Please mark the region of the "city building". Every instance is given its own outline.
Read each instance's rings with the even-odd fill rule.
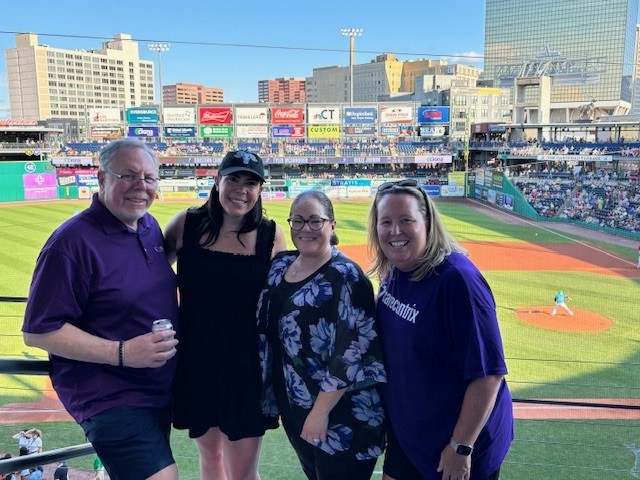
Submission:
[[[458,64],[448,64],[446,60],[421,59],[404,61],[398,60],[394,55],[386,53],[378,56],[370,63],[353,65],[354,88],[354,102],[402,101],[419,101],[419,94],[426,91],[449,88],[453,81],[459,81],[460,85],[474,87],[482,71],[476,67]],[[313,69],[313,77],[307,78],[307,102],[344,102],[349,100],[350,85],[349,80],[350,67],[331,66]]]
[[[420,99],[420,103],[427,106],[436,105],[450,107],[449,139],[453,140],[466,141],[469,137],[471,123],[485,123],[502,124],[511,117],[510,94],[509,89],[494,88],[492,87],[458,86],[454,84],[448,88],[440,90],[432,90],[423,94]]]
[[[616,115],[628,113],[631,108],[635,37],[639,0],[574,0],[570,1],[542,0],[535,2],[528,0],[487,0],[485,18],[485,56],[483,80],[492,79],[495,86],[512,88],[512,94],[514,123],[529,123],[546,124],[553,122],[590,121],[604,115]]]
[[[399,60],[393,54],[381,54],[369,63],[353,65],[353,102],[375,102],[384,97],[392,96],[401,92],[403,62]],[[350,67],[330,66],[326,67],[314,68],[312,76],[306,79],[306,96],[308,102],[344,102],[349,101],[350,89]]]
[[[258,83],[258,100],[262,103],[303,103],[306,101],[305,86],[305,79],[299,78],[277,78],[273,80],[260,80]]]
[[[634,115],[640,115],[640,24],[636,25],[635,48],[633,66],[632,82],[633,88],[631,113]]]
[[[83,135],[88,122],[87,117],[92,109],[113,108],[124,109],[128,107],[154,105],[154,62],[139,59],[138,42],[132,40],[130,35],[121,33],[114,35],[113,39],[103,43],[99,50],[72,50],[56,48],[38,42],[38,35],[32,33],[16,34],[16,48],[6,49],[6,58],[11,119],[42,120],[66,118],[78,120],[79,135]]]
[[[203,86],[202,84],[196,84],[180,82],[172,85],[163,85],[162,88],[163,101],[164,105],[195,104],[211,104],[224,102],[224,92],[222,88],[210,87]]]

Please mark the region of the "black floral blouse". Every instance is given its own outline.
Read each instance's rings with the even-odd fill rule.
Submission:
[[[386,374],[382,359],[381,348],[374,318],[375,306],[372,284],[358,266],[332,246],[332,259],[299,285],[293,294],[289,296],[278,314],[277,337],[282,344],[276,347],[282,352],[282,368],[291,418],[286,420],[300,431],[320,391],[331,392],[346,388],[346,392],[330,413],[327,440],[315,445],[331,455],[352,456],[360,460],[376,458],[383,453],[385,428],[383,408],[376,383],[386,382]],[[260,333],[260,354],[264,385],[262,407],[266,415],[278,415],[272,379],[272,349],[267,340],[267,326],[274,313],[269,311],[270,300],[278,289],[292,284],[283,283],[284,274],[299,252],[282,252],[274,259],[258,304],[258,325]]]

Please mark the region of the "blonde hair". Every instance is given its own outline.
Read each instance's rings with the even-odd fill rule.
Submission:
[[[383,252],[377,233],[378,215],[378,206],[381,199],[388,195],[407,195],[415,198],[418,203],[418,208],[426,223],[426,249],[419,259],[419,266],[411,277],[411,281],[419,281],[427,275],[446,259],[444,258],[454,252],[462,253],[466,255],[467,251],[446,228],[436,205],[421,187],[394,185],[377,193],[370,209],[368,227],[368,252],[369,258],[372,262],[372,266],[368,273],[377,276],[380,281],[385,281],[393,269],[393,265]]]

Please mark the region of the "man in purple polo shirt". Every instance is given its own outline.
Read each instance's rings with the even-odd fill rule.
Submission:
[[[91,206],[64,223],[48,239],[38,258],[31,286],[23,328],[25,343],[48,351],[51,362],[51,377],[54,388],[66,409],[83,428],[112,479],[139,479],[169,480],[178,479],[178,474],[169,444],[171,386],[175,368],[176,341],[174,329],[151,333],[152,322],[163,317],[177,324],[177,300],[175,275],[164,254],[162,232],[157,222],[147,211],[154,199],[158,183],[158,162],[151,150],[139,140],[128,138],[109,143],[100,151],[99,193],[94,195]]]

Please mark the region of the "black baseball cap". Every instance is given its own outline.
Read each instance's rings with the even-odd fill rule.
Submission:
[[[264,183],[265,179],[264,167],[262,159],[255,153],[244,150],[239,150],[235,151],[229,151],[222,160],[219,166],[219,175],[222,176],[237,172],[244,172],[253,174],[259,177]]]

